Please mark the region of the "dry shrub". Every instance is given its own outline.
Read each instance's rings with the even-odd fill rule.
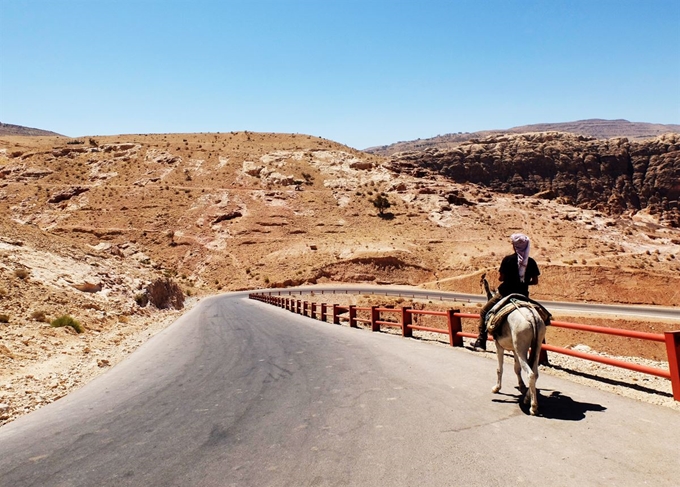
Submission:
[[[46,311],[39,310],[35,311],[31,314],[31,318],[35,321],[46,323],[50,322],[49,321],[45,312]]]
[[[27,270],[29,269],[21,268],[17,268],[19,269],[15,269],[14,274],[17,278],[22,279],[22,280],[27,278],[30,274],[31,273]]]
[[[147,287],[146,292],[149,302],[157,308],[162,309],[172,308],[177,310],[184,308],[184,294],[178,284],[171,279],[167,278],[158,278]]]

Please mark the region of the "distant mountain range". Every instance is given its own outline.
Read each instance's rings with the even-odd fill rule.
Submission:
[[[475,132],[461,132],[435,136],[431,138],[397,142],[389,145],[367,148],[365,152],[386,156],[405,151],[417,151],[432,148],[443,149],[452,148],[472,139],[480,139],[491,135],[528,133],[533,132],[547,132],[552,131],[570,133],[600,139],[606,139],[624,137],[633,140],[652,138],[667,133],[680,133],[680,124],[658,124],[638,122],[632,122],[621,119],[615,120],[589,119],[577,121],[560,123],[545,123],[521,126],[503,130],[491,130]]]
[[[0,136],[61,136],[63,135],[53,132],[39,129],[35,128],[26,127],[18,125],[8,124],[0,122]]]

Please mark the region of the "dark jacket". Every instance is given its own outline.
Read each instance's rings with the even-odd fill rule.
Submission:
[[[533,278],[538,277],[540,272],[534,259],[530,257],[528,261],[524,282],[520,282],[518,261],[517,254],[512,254],[507,256],[502,260],[499,271],[503,279],[498,289],[499,293],[503,296],[516,293],[529,297],[529,284]]]

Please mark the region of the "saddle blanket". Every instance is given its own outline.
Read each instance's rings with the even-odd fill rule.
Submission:
[[[494,334],[494,333],[512,311],[521,307],[525,307],[534,308],[547,326],[550,325],[550,321],[552,316],[548,310],[539,303],[521,294],[510,294],[497,303],[487,314],[485,319],[488,333]]]

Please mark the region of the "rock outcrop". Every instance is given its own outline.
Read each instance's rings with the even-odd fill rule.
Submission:
[[[507,136],[493,136],[479,140],[474,139],[454,149],[447,150],[433,149],[395,154],[392,159],[393,169],[419,177],[425,177],[434,173],[442,175],[459,183],[473,183],[485,186],[497,192],[531,195],[552,199],[558,198],[565,203],[613,215],[644,210],[658,217],[661,222],[676,227],[680,226],[680,134],[668,134],[648,141],[636,142],[624,138],[603,140],[557,132],[547,132]]]

